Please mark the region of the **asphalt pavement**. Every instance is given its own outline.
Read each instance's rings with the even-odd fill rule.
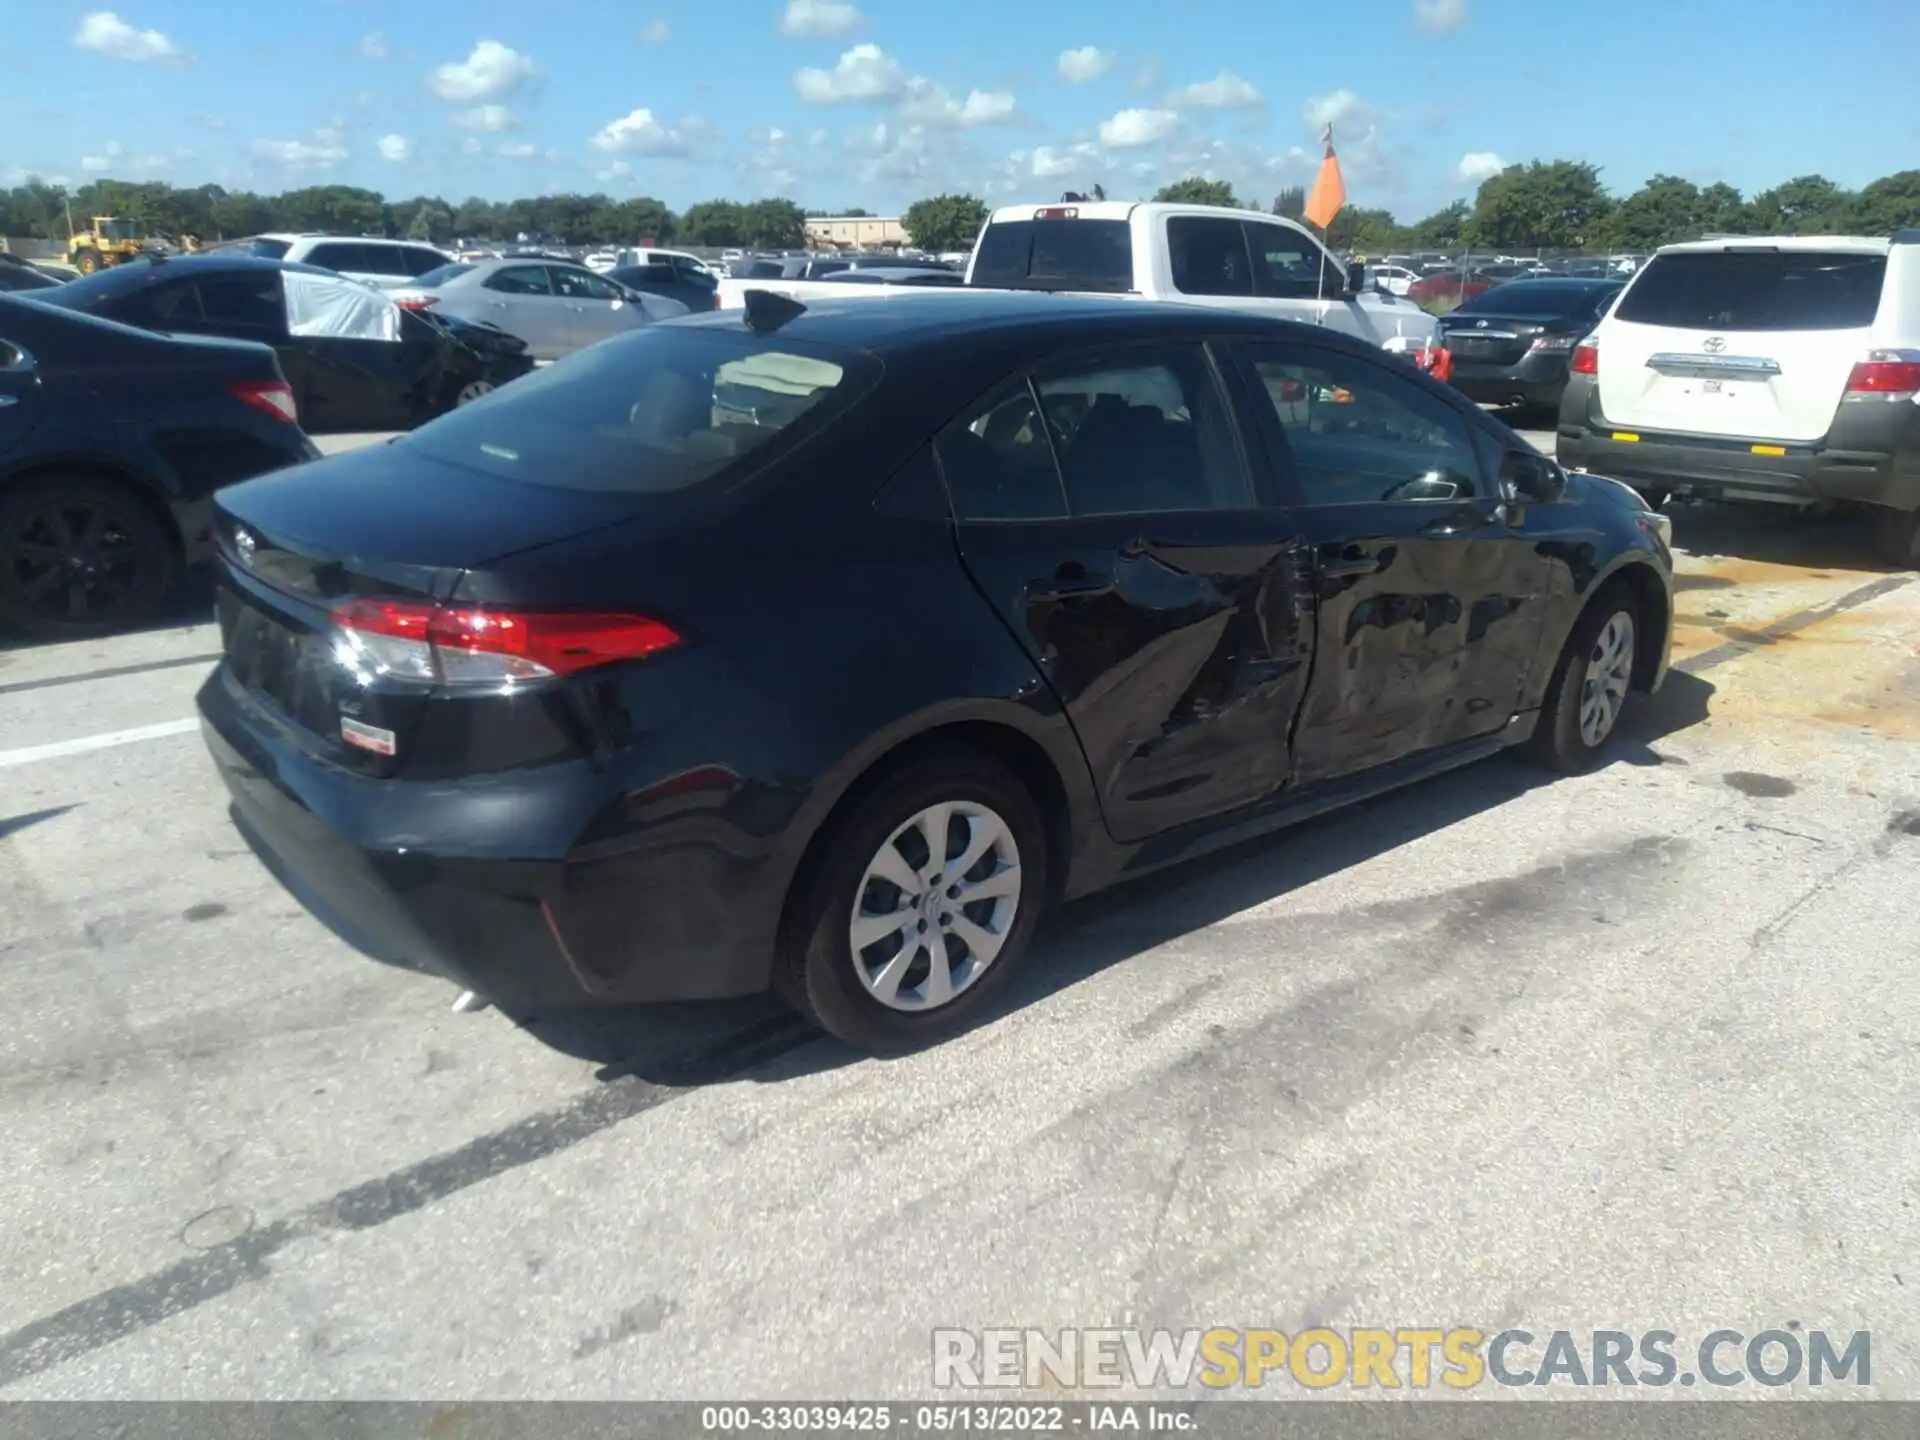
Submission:
[[[1920,991],[1920,578],[1872,569],[1856,526],[1683,508],[1678,669],[1598,773],[1568,781],[1500,759],[1140,885],[1057,917],[995,1019],[933,1052],[885,1063],[856,1057],[764,1001],[647,1010],[522,1029],[498,1013],[452,1014],[450,987],[351,954],[288,899],[235,834],[191,718],[218,642],[199,594],[156,629],[108,641],[0,649],[0,1137],[0,1398],[924,1397],[934,1326],[1415,1326],[1872,1331],[1874,1397],[1920,1397]]]

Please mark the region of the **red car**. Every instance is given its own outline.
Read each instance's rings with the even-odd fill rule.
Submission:
[[[1409,288],[1406,298],[1424,308],[1437,302],[1450,301],[1457,303],[1478,295],[1491,288],[1495,282],[1454,269],[1435,273],[1421,278]]]

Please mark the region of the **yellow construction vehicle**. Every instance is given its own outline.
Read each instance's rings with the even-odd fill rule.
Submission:
[[[94,216],[88,229],[76,231],[71,235],[67,251],[67,262],[82,275],[90,275],[105,267],[121,264],[136,258],[151,249],[155,243],[138,221],[115,216]]]

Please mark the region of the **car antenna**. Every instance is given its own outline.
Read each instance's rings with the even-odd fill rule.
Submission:
[[[807,307],[793,297],[766,290],[747,289],[743,296],[746,323],[748,328],[758,333],[772,333],[790,321],[806,312]]]

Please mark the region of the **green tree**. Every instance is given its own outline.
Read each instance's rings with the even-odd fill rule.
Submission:
[[[1153,201],[1160,202],[1215,206],[1238,209],[1245,208],[1236,196],[1228,182],[1192,176],[1164,186],[1153,196]]]
[[[1853,232],[1873,236],[1886,236],[1901,228],[1920,227],[1920,170],[1906,170],[1874,181],[1861,190],[1849,208],[1846,227]]]
[[[1716,182],[1700,190],[1696,219],[1701,234],[1752,234],[1754,224],[1752,210],[1738,189],[1723,182]]]
[[[677,222],[670,209],[659,199],[643,196],[621,201],[614,213],[614,238],[618,243],[663,244],[675,239]]]
[[[1482,182],[1463,239],[1479,247],[1581,249],[1601,240],[1612,203],[1601,184],[1597,167],[1580,161],[1534,161],[1506,169]]]
[[[1465,230],[1471,213],[1468,204],[1463,200],[1457,200],[1419,221],[1412,228],[1412,243],[1423,248],[1450,250],[1457,248],[1463,243]]]
[[[493,203],[476,197],[470,197],[460,203],[454,212],[453,229],[456,235],[464,238],[492,237],[500,228],[499,207]]]
[[[1369,253],[1380,252],[1392,249],[1404,241],[1406,233],[1390,212],[1383,209],[1345,207],[1337,214],[1327,232],[1328,243],[1336,250],[1352,250]]]
[[[1307,194],[1306,187],[1297,185],[1285,188],[1276,195],[1271,207],[1271,212],[1276,215],[1296,220],[1303,220]]]
[[[768,249],[796,248],[805,244],[805,215],[798,205],[787,199],[773,198],[759,201],[743,208],[742,227],[745,244]]]
[[[690,207],[680,219],[679,236],[687,244],[712,247],[739,246],[745,243],[745,216],[741,205],[727,200],[712,200],[698,203]]]
[[[1700,189],[1692,182],[1677,176],[1661,174],[1651,177],[1642,188],[1615,205],[1607,230],[1611,244],[1617,248],[1645,252],[1673,242],[1699,237],[1707,228],[1702,224],[1703,198]]]
[[[934,252],[971,250],[990,212],[982,201],[970,194],[943,194],[915,201],[902,215],[902,224],[915,245]]]
[[[384,199],[376,192],[344,185],[322,185],[288,192],[278,197],[274,205],[276,228],[329,232],[348,235],[383,232],[385,216]]]
[[[1801,235],[1831,233],[1845,228],[1854,199],[1852,194],[1823,176],[1809,175],[1791,179],[1754,197],[1752,205],[1756,233]]]

